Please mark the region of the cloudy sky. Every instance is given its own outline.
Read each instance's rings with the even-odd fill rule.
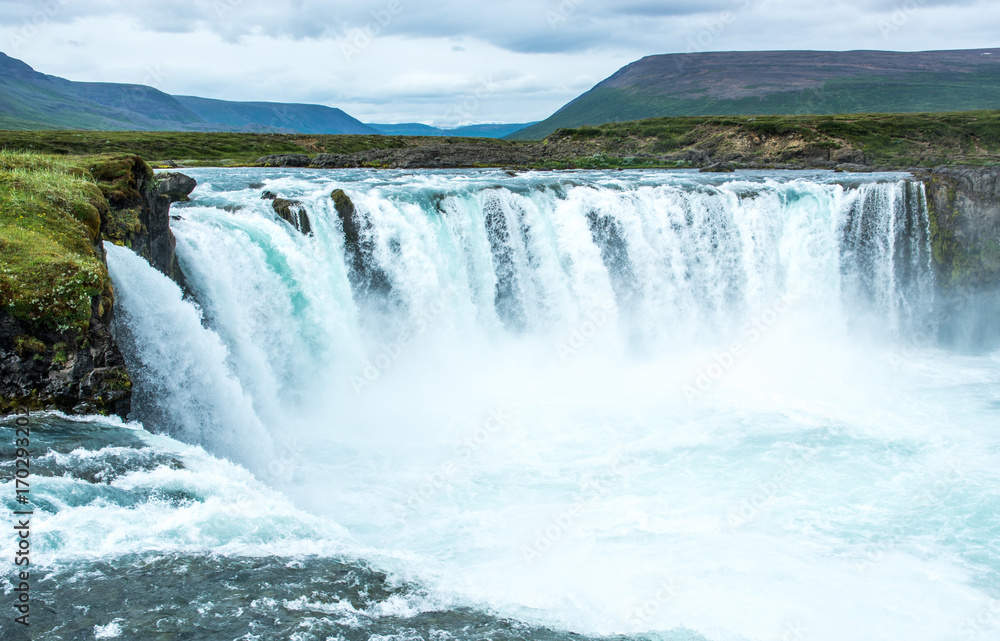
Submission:
[[[1000,2],[993,0],[561,0],[0,0],[0,50],[46,73],[79,80],[150,84],[169,93],[227,99],[317,103],[339,107],[366,122],[422,122],[446,125],[474,122],[525,122],[544,118],[624,65],[646,55],[677,52],[788,49],[883,49],[900,51],[996,47],[1000,30]]]

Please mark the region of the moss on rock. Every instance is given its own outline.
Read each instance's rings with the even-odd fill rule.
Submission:
[[[112,208],[125,207],[130,203],[141,198],[141,192],[145,185],[154,180],[154,173],[141,157],[132,155],[113,157],[106,157],[89,163],[88,170],[90,174],[97,183],[105,198]]]
[[[15,351],[20,358],[25,359],[43,354],[46,350],[46,346],[41,340],[29,335],[21,334],[14,339]]]

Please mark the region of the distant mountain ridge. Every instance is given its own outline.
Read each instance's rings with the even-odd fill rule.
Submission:
[[[345,113],[341,109],[311,104],[259,102],[235,102],[189,96],[175,96],[179,102],[207,122],[218,123],[243,130],[249,127],[262,126],[274,131],[289,133],[328,134],[376,134],[380,132]]]
[[[259,132],[320,134],[357,134],[378,135],[377,131],[339,109],[318,105],[259,102],[232,102],[185,96],[172,96],[149,86],[124,84],[77,82],[39,73],[23,62],[0,53],[0,129],[58,129],[174,131]]]
[[[173,96],[149,86],[111,83],[76,82],[38,72],[24,62],[0,53],[0,129],[57,129],[171,131],[382,135],[408,135],[500,138],[532,124],[484,124],[445,129],[415,123],[376,125],[365,124],[337,108],[311,104],[263,102],[237,102],[189,96]]]
[[[500,124],[483,124],[471,125],[453,128],[442,128],[420,123],[379,124],[369,123],[367,124],[385,135],[456,137],[474,137],[501,138],[516,132],[526,127],[536,124],[536,122],[513,124],[504,123]]]
[[[832,114],[865,113],[946,112],[1000,109],[1000,49],[912,52],[860,51],[835,52],[807,51],[723,52],[649,56],[626,66],[543,121],[511,135],[507,139],[539,139],[561,128],[671,116]]]

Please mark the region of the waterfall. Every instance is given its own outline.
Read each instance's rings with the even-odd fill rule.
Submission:
[[[436,608],[472,608],[534,624],[596,635],[678,631],[663,638],[778,639],[803,618],[819,640],[876,639],[885,631],[922,641],[948,637],[951,613],[975,609],[988,590],[976,588],[977,558],[953,540],[984,540],[990,532],[967,525],[978,505],[927,500],[940,486],[991,501],[995,464],[974,441],[993,438],[982,391],[993,370],[914,348],[914,338],[934,332],[935,286],[924,188],[904,175],[763,172],[711,175],[683,172],[531,172],[208,169],[192,171],[200,185],[172,222],[187,293],[124,248],[107,248],[117,296],[115,329],[135,378],[135,420],[246,467],[299,511],[335,523],[367,561],[390,572],[393,581],[413,581]],[[276,214],[263,190],[300,202],[309,215],[310,233],[303,234]],[[331,193],[342,189],[354,205],[348,235]],[[935,376],[975,378],[975,384],[947,389]],[[865,635],[847,625],[846,611],[866,621]],[[916,625],[927,612],[935,626]]]
[[[616,357],[666,355],[723,342],[786,295],[794,298],[802,331],[830,334],[857,332],[893,341],[931,326],[934,291],[926,203],[922,185],[897,175],[839,182],[826,177],[749,176],[723,180],[695,175],[590,173],[555,178],[542,172],[513,179],[493,172],[393,174],[386,178],[363,172],[276,174],[263,185],[304,202],[314,229],[306,236],[279,218],[246,176],[208,173],[192,204],[176,211],[177,252],[195,302],[183,301],[178,290],[115,248],[109,258],[121,300],[119,329],[135,349],[129,350],[141,382],[136,412],[151,423],[189,432],[192,414],[218,439],[213,403],[242,426],[274,425],[291,420],[317,398],[331,398],[373,383],[406,351],[447,336],[443,357],[536,339],[553,358],[575,351],[581,341]],[[366,264],[383,283],[377,288],[353,280],[343,229],[329,195],[342,187],[355,204]]]

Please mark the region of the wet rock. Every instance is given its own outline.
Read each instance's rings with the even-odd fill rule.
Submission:
[[[342,224],[345,235],[345,246],[352,250],[358,249],[360,245],[360,225],[358,219],[355,206],[349,196],[342,189],[338,189],[331,193],[331,198],[334,202],[335,209]]]
[[[105,239],[130,248],[145,259],[155,268],[185,288],[185,281],[175,254],[176,241],[169,226],[171,205],[175,196],[191,194],[196,184],[194,180],[181,174],[163,174],[157,177],[146,163],[138,156],[127,156],[110,161],[104,173],[97,171],[95,177],[106,193],[110,209],[102,217],[101,232]],[[102,181],[101,176],[107,176],[112,185]]]
[[[310,220],[305,206],[299,201],[286,199],[275,196],[276,197],[266,199],[272,200],[272,207],[278,216],[293,226],[296,230],[305,235],[312,235],[312,229]],[[267,195],[271,192],[265,192]]]
[[[378,265],[374,257],[375,245],[371,235],[371,223],[360,215],[350,197],[340,188],[330,194],[344,231],[345,249],[350,278],[355,287],[366,292],[373,292],[385,295],[391,292],[390,278]]]
[[[0,416],[15,412],[46,410],[59,410],[69,414],[114,414],[126,419],[131,408],[131,380],[125,368],[125,361],[109,329],[111,309],[104,309],[98,297],[94,302],[89,327],[84,331],[50,329],[0,313]]]
[[[158,181],[156,189],[156,194],[162,196],[167,196],[171,203],[188,201],[190,195],[197,186],[197,180],[183,174],[172,172],[162,173],[157,176]]]

